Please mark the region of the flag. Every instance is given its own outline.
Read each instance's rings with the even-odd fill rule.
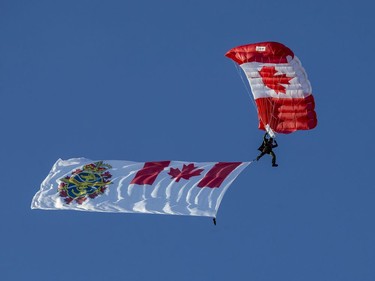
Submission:
[[[40,189],[35,195],[31,204],[31,209],[92,211],[97,212],[140,213],[156,214],[185,215],[215,217],[225,192],[240,173],[251,162],[203,162],[199,163],[193,162],[169,161],[137,162],[116,160],[100,161],[95,161],[84,158],[73,158],[75,159],[63,160],[59,159],[54,165],[48,176],[42,183]]]
[[[291,49],[280,43],[274,42],[260,42],[236,47],[228,51],[225,55],[238,63],[246,75],[258,110],[259,129],[281,133],[287,134],[299,130],[309,130],[317,127],[317,116],[315,110],[315,103],[310,82],[308,79],[307,74],[300,61]]]

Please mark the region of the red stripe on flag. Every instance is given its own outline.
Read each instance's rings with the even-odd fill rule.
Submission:
[[[259,129],[265,130],[265,125],[268,123],[274,132],[286,134],[291,133],[297,130],[309,130],[315,128],[317,125],[317,116],[315,110],[314,96],[310,95],[304,98],[259,98],[255,100],[258,109]]]
[[[205,176],[198,184],[198,187],[202,188],[205,187],[214,188],[218,188],[231,172],[239,166],[243,162],[219,162],[212,167]]]
[[[131,184],[144,185],[144,184],[151,185],[153,184],[157,177],[163,170],[164,168],[169,166],[170,162],[171,161],[161,161],[157,162],[146,162],[141,170],[139,170],[131,182]]]

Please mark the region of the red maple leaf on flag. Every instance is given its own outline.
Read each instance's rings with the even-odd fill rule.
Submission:
[[[278,71],[276,70],[275,66],[263,66],[259,73],[265,86],[275,91],[276,93],[277,94],[282,93],[286,94],[286,89],[285,84],[290,84],[289,81],[293,79],[293,77],[289,77],[285,74],[277,74]]]
[[[182,171],[178,168],[170,168],[170,170],[168,174],[171,175],[171,179],[175,179],[176,182],[180,182],[178,181],[182,178],[186,180],[188,180],[192,177],[197,176],[199,176],[204,169],[198,169],[192,163],[187,165],[184,164],[182,170]]]

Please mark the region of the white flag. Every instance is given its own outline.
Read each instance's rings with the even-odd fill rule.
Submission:
[[[202,163],[173,161],[143,162],[119,161],[120,160],[94,161],[83,158],[75,158],[67,160],[58,160],[34,197],[31,205],[31,209],[95,211],[102,212],[142,213],[159,214],[204,216],[215,217],[224,194],[230,185],[240,173],[251,162],[206,162]]]

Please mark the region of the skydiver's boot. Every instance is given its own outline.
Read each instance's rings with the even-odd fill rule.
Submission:
[[[277,164],[276,163],[276,156],[274,152],[272,151],[271,150],[270,154],[272,157],[272,167],[276,167],[279,165]]]

